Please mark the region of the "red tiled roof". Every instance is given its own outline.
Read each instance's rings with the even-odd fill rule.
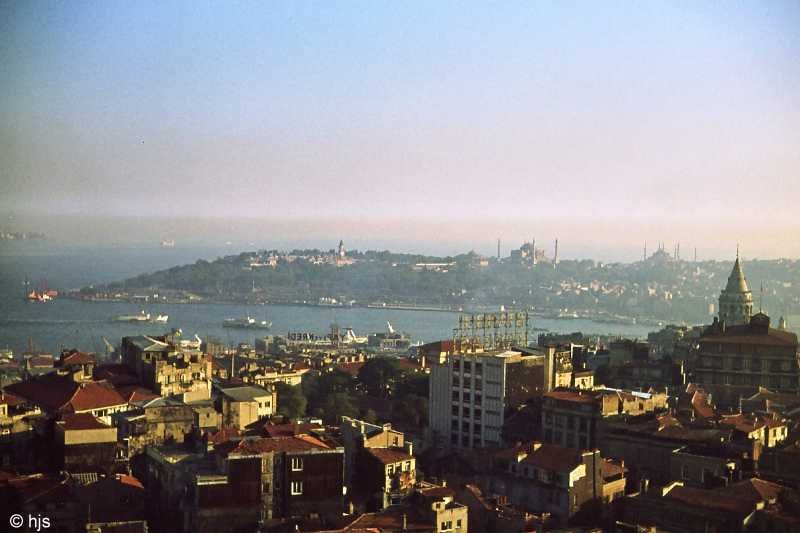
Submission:
[[[66,413],[61,415],[61,419],[58,423],[64,430],[71,431],[99,429],[108,429],[112,427],[105,424],[91,414],[89,413]]]
[[[331,449],[328,445],[316,438],[308,435],[295,435],[297,436],[269,438],[269,437],[254,439],[244,439],[237,442],[230,441],[222,444],[216,448],[224,455],[255,455],[263,453],[276,452],[287,452],[306,451],[316,449]]]
[[[671,489],[665,498],[679,501],[685,504],[695,507],[700,507],[744,514],[749,514],[754,505],[752,501],[732,494],[727,494],[717,491],[687,487],[678,486]]]
[[[55,373],[51,373],[28,380],[10,385],[7,388],[10,392],[25,399],[47,411],[78,412],[115,406],[125,405],[126,401],[110,384],[104,381],[92,381],[77,383],[66,376],[60,376]]]
[[[748,500],[754,503],[761,501],[774,502],[780,493],[787,489],[784,486],[757,478],[751,478],[720,489],[719,492]]]
[[[144,487],[140,481],[136,477],[125,474],[116,474],[116,479],[122,484],[135,487],[144,490]]]
[[[65,472],[61,474],[38,474],[19,476],[5,481],[4,483],[15,493],[19,496],[19,502],[25,504],[44,496],[51,501],[63,501],[70,496],[70,490],[68,485],[69,475]]]
[[[545,397],[552,398],[561,401],[566,401],[582,403],[595,403],[598,397],[593,394],[585,392],[570,391],[564,390],[556,390],[545,394]]]
[[[263,426],[263,432],[265,437],[280,437],[291,436],[299,434],[307,433],[311,430],[321,428],[321,425],[314,423],[295,423],[273,424],[268,423]]]
[[[538,449],[528,454],[521,462],[522,463],[557,472],[570,472],[582,463],[580,454],[577,450],[554,445],[542,444]]]
[[[159,395],[148,389],[139,385],[128,385],[124,386],[117,386],[116,390],[126,401],[128,403],[151,400],[159,397]]]
[[[392,464],[401,462],[413,459],[413,457],[401,449],[393,448],[365,448],[364,451],[370,454],[384,464]]]
[[[61,354],[60,358],[56,364],[59,366],[76,365],[81,365],[93,363],[95,362],[95,358],[89,354],[75,350],[71,350],[70,352],[66,352]]]
[[[242,435],[238,428],[231,426],[225,426],[215,432],[206,432],[207,442],[217,445],[230,441]]]
[[[797,346],[798,342],[797,335],[791,332],[770,328],[766,331],[760,332],[750,324],[745,325],[727,326],[724,332],[717,332],[711,331],[703,336],[699,339],[699,343],[710,342],[746,344],[782,346]]]

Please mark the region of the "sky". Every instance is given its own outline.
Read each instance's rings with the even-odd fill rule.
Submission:
[[[800,181],[800,2],[769,2],[201,2],[0,2],[0,213],[62,237],[125,241],[163,236],[256,239],[268,233],[286,241],[384,243],[493,251],[500,236],[509,250],[536,235],[539,243],[560,239],[562,256],[595,254],[624,258],[639,257],[644,242],[682,242],[682,250],[700,249],[704,257],[731,257],[738,242],[752,257],[800,256],[800,220],[796,215]]]

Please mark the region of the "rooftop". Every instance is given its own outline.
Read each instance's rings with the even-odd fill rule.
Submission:
[[[7,391],[49,411],[78,412],[123,405],[128,402],[108,383],[104,381],[92,381],[77,383],[67,376],[60,376],[54,372],[7,386]]]
[[[400,448],[365,448],[364,451],[370,454],[384,464],[393,464],[413,459],[413,457]]]
[[[271,396],[272,392],[260,387],[254,386],[242,386],[240,387],[224,388],[220,389],[220,393],[232,400],[236,402],[247,402],[254,401],[258,398],[262,398],[266,396]]]

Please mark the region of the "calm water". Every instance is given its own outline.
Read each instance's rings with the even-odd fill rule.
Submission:
[[[290,330],[326,333],[333,321],[344,327],[352,327],[360,335],[385,330],[387,320],[398,330],[408,333],[415,340],[426,342],[451,337],[457,314],[439,312],[357,309],[339,309],[286,306],[267,306],[151,304],[144,309],[150,314],[169,314],[169,325],[118,323],[111,322],[111,317],[122,314],[137,314],[143,308],[134,304],[82,302],[61,298],[47,304],[28,303],[23,298],[23,283],[26,277],[35,283],[44,278],[51,288],[65,289],[122,279],[141,273],[239,252],[240,248],[218,246],[164,249],[157,247],[126,247],[88,248],[59,246],[48,242],[0,242],[0,347],[8,346],[19,354],[31,338],[39,349],[55,352],[62,346],[89,351],[103,350],[102,336],[117,344],[122,336],[140,334],[160,334],[172,327],[182,328],[185,335],[213,336],[227,342],[254,341],[255,336],[269,333],[284,334]],[[571,320],[535,319],[532,326],[558,332],[581,331],[592,334],[612,333],[643,337],[651,328],[644,326],[606,324],[580,319]],[[274,326],[268,332],[222,328],[224,318],[248,316],[271,320]]]

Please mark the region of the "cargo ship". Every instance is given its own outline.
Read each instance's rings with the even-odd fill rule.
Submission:
[[[48,289],[46,280],[42,280],[38,289],[29,290],[31,284],[27,279],[22,283],[25,287],[25,299],[31,302],[45,303],[54,300],[58,295],[58,291]]]

